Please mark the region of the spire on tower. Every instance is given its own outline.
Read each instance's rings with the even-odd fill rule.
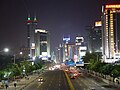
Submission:
[[[33,21],[34,27],[35,28],[37,28],[37,18],[35,14]]]
[[[35,14],[34,18],[34,22],[37,23],[37,18]]]

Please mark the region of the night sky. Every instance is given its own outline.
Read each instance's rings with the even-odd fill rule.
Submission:
[[[71,36],[71,38],[73,41],[76,35],[86,36],[86,33],[85,26],[92,25],[93,25],[95,21],[100,20],[101,14],[101,6],[107,2],[112,3],[120,3],[120,0],[0,0],[0,49],[6,47],[13,48],[15,49],[23,45],[27,46],[27,29],[26,22],[28,14],[30,14],[32,18],[35,14],[36,15],[38,20],[38,28],[44,29],[49,31],[51,35],[51,43],[52,49],[56,47],[60,43],[62,42],[62,37],[65,36]]]

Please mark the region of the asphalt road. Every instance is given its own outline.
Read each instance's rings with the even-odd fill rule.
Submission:
[[[92,90],[94,88],[96,90],[120,90],[112,86],[109,85],[111,84],[108,84],[98,79],[91,77],[91,76],[84,73],[81,73],[84,75],[80,75],[77,79],[71,79],[71,83],[72,82],[75,89],[76,90]]]
[[[24,90],[70,90],[70,88],[68,84],[67,80],[63,71],[61,70],[53,70],[55,71],[50,71],[46,72],[41,76],[43,76],[45,81],[42,83],[38,82],[37,80],[32,83],[25,88]]]

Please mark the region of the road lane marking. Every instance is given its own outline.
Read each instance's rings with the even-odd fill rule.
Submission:
[[[66,72],[64,70],[64,73],[66,77],[71,90],[75,90],[71,81]]]

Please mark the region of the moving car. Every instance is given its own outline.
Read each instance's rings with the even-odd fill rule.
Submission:
[[[44,80],[43,76],[42,78],[41,76],[39,79],[38,77],[38,82],[43,82]]]
[[[75,79],[80,75],[77,73],[71,73],[70,76],[71,79]]]

